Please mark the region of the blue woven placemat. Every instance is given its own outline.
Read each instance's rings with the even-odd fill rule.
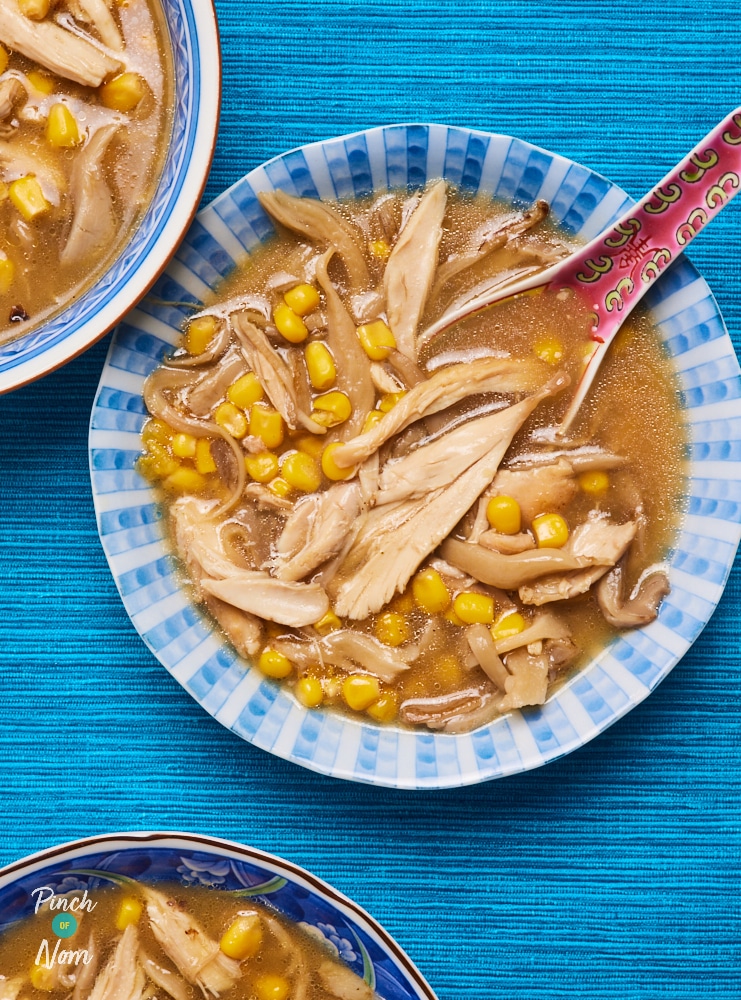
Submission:
[[[741,739],[739,639],[741,574],[737,565],[717,613],[693,650],[646,702],[588,747],[539,771],[475,788],[432,794],[390,792],[328,780],[269,756],[224,731],[187,696],[147,652],[124,614],[97,539],[87,472],[87,423],[107,340],[56,374],[0,400],[0,821],[0,864],[60,841],[117,828],[184,829],[230,837],[286,857],[311,869],[368,908],[405,947],[443,1000],[590,998],[684,1000],[741,995],[739,892]],[[421,0],[361,3],[318,0],[314,4],[222,1],[217,4],[225,56],[222,128],[207,199],[263,160],[293,145],[388,121],[421,120],[457,123],[515,134],[583,162],[638,196],[740,100],[737,4],[676,2],[663,10],[614,0],[609,4]],[[741,198],[693,244],[691,255],[715,292],[737,348],[741,337]]]

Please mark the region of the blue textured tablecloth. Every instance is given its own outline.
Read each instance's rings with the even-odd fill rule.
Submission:
[[[87,471],[87,422],[108,339],[56,374],[0,400],[0,864],[75,836],[122,829],[183,829],[229,837],[284,856],[311,869],[365,906],[404,946],[443,1000],[594,998],[683,1000],[741,996],[739,885],[741,733],[739,647],[741,574],[737,565],[717,613],[693,650],[646,702],[586,748],[536,772],[452,793],[402,793],[343,783],[318,776],[247,746],[208,717],[149,655],[124,613],[98,542]],[[224,51],[224,95],[221,131],[207,198],[273,154],[300,143],[384,122],[411,120],[450,122],[515,134],[583,162],[639,196],[741,99],[738,49],[740,18],[737,2],[648,4],[474,0],[386,2],[221,0],[217,3]],[[714,289],[736,345],[741,335],[741,198],[693,243],[690,255]]]

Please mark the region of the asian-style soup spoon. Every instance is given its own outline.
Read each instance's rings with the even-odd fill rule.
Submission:
[[[591,339],[594,345],[586,359],[572,399],[557,432],[561,436],[567,432],[596,375],[603,358],[625,319],[662,272],[738,192],[741,185],[741,108],[737,108],[722,121],[656,186],[597,237],[568,257],[543,271],[514,283],[486,292],[444,315],[423,333],[426,340],[460,322],[525,292],[570,289],[582,298],[592,312]]]

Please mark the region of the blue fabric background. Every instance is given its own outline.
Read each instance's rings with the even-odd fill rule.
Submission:
[[[739,644],[741,574],[737,565],[719,609],[697,645],[648,701],[583,750],[533,773],[459,791],[430,794],[377,790],[321,778],[244,744],[208,717],[153,660],[126,618],[98,542],[89,486],[86,443],[88,418],[108,339],[59,372],[0,401],[0,863],[83,834],[134,828],[194,830],[240,840],[305,865],[365,906],[405,947],[443,1000],[599,998],[683,1000],[741,996],[739,887],[741,746]],[[737,2],[609,3],[450,0],[280,2],[217,0],[224,53],[223,119],[208,197],[269,157],[296,144],[394,120],[442,121],[512,133],[596,168],[638,197],[732,107],[740,103]],[[693,243],[690,254],[715,291],[737,348],[741,334],[741,198]]]

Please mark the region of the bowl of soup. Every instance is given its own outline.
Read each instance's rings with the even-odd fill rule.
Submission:
[[[532,768],[583,745],[647,696],[696,639],[719,599],[740,538],[731,463],[739,433],[737,361],[715,301],[693,266],[682,258],[657,281],[644,309],[627,321],[568,437],[555,434],[590,348],[589,317],[571,297],[546,293],[514,297],[462,324],[446,327],[445,313],[556,261],[618,219],[631,200],[605,178],[517,139],[436,124],[383,127],[289,151],[249,174],[204,211],[154,293],[169,305],[134,311],[116,332],[92,414],[89,463],[101,539],[125,606],[149,649],[205,709],[239,736],[305,766],[339,777],[400,787],[441,787],[475,782]],[[636,247],[625,248],[625,268],[636,266]]]
[[[220,61],[216,21],[212,6],[184,0],[137,0],[111,5],[95,0],[50,4],[45,0],[11,0],[0,10],[0,209],[3,237],[0,246],[0,393],[18,387],[65,363],[107,332],[145,292],[164,267],[192,219],[202,193],[214,149],[220,102]]]
[[[290,862],[239,844],[195,834],[138,832],[98,836],[51,848],[0,870],[0,988],[6,998],[106,994],[105,983],[127,988],[126,996],[145,996],[147,989],[181,1000],[194,1000],[202,996],[257,1000],[318,996],[344,1000],[435,1000],[435,994],[403,950],[365,911],[324,882]]]

